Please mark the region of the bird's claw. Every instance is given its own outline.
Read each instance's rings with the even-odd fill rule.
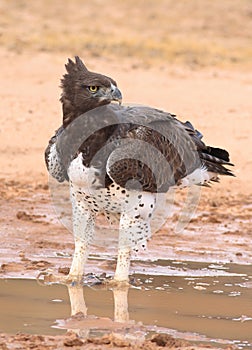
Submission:
[[[105,274],[101,274],[99,277],[91,273],[84,276],[78,276],[69,274],[65,275],[60,274],[56,274],[50,269],[40,272],[36,278],[38,283],[43,286],[53,284],[62,284],[70,286],[86,285],[89,286],[98,286],[115,289],[127,288],[132,285],[134,286],[139,285],[139,281],[134,278],[130,278],[130,280],[118,280],[110,277]]]
[[[73,286],[82,284],[83,283],[83,279],[82,276],[72,276],[69,274],[65,276],[64,275],[54,274],[52,271],[48,270],[46,271],[41,271],[36,278],[38,283],[41,285],[58,284],[62,284],[69,285]]]
[[[112,288],[118,289],[122,289],[130,287],[131,285],[128,280],[119,281],[115,279],[112,279],[104,281],[104,284],[109,287]]]

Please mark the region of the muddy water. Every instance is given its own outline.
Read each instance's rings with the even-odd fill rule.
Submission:
[[[8,279],[0,281],[0,308],[1,312],[0,325],[0,332],[14,333],[19,332],[46,334],[60,334],[68,328],[88,329],[89,335],[101,333],[101,329],[114,327],[107,320],[116,318],[115,321],[130,320],[127,331],[132,327],[131,332],[140,331],[146,336],[154,332],[163,332],[185,339],[221,345],[226,344],[235,344],[241,349],[252,349],[252,271],[251,266],[205,264],[184,262],[173,262],[173,276],[147,275],[135,275],[141,282],[140,286],[130,287],[127,291],[117,293],[94,285],[81,287],[81,297],[79,292],[75,297],[84,300],[69,300],[69,291],[66,286],[60,285],[40,286],[35,280]],[[98,316],[78,321],[70,318],[73,303],[81,304],[88,308],[87,314]],[[162,270],[168,262],[158,261],[155,268]]]

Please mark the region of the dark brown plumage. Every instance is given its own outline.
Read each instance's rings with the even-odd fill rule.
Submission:
[[[75,274],[79,276],[83,271],[80,267],[80,261],[85,262],[83,251],[86,251],[93,231],[92,226],[97,212],[115,212],[121,214],[120,228],[119,255],[115,279],[120,280],[128,279],[129,256],[132,246],[145,245],[145,241],[150,235],[150,222],[155,202],[155,194],[166,192],[172,187],[177,186],[205,185],[211,181],[217,181],[219,175],[234,175],[226,166],[231,165],[228,152],[222,149],[206,146],[202,140],[202,134],[194,128],[190,122],[181,122],[173,115],[154,108],[142,106],[124,106],[111,104],[112,100],[121,102],[122,96],[114,80],[106,76],[88,71],[82,61],[77,56],[74,63],[70,58],[66,66],[67,72],[61,82],[63,92],[60,99],[63,107],[63,124],[50,141],[45,153],[46,162],[49,173],[60,182],[66,180],[70,182],[73,210],[74,230],[75,238],[81,236],[84,243],[79,247],[76,242],[75,254],[70,273],[71,279]],[[133,207],[128,207],[129,197],[133,202]],[[81,221],[85,229],[81,228]]]
[[[104,92],[109,91],[111,87],[111,83],[116,87],[118,86],[114,80],[104,75],[88,71],[82,61],[77,56],[75,64],[70,58],[65,66],[67,71],[66,73],[61,81],[61,85],[63,92],[60,101],[62,102],[63,112],[63,126],[65,127],[78,116],[82,113],[84,113],[99,106],[108,104],[113,100],[121,100],[122,96],[120,94],[118,89],[111,91],[111,95],[105,95]],[[97,87],[99,91],[95,92],[91,91],[92,87]]]

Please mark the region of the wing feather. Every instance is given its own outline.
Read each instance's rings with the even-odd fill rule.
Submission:
[[[94,109],[80,116],[66,128],[61,127],[50,141],[45,154],[46,161],[49,172],[59,181],[67,179],[67,170],[72,160],[81,152],[83,159],[83,164],[88,167],[93,166],[98,170],[101,185],[106,187],[114,182],[123,187],[140,188],[145,191],[156,192],[164,192],[197,169],[203,167],[207,170],[216,174],[233,175],[224,165],[230,165],[228,152],[222,149],[206,146],[202,140],[202,135],[199,131],[195,130],[190,122],[182,123],[172,114],[153,108],[141,106],[120,106],[112,104]]]

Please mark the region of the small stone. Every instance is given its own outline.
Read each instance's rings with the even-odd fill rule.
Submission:
[[[237,257],[244,255],[240,252],[238,252],[234,255],[239,256]]]
[[[64,345],[68,347],[81,346],[85,343],[79,338],[78,337],[75,333],[68,333],[63,343]]]
[[[70,271],[70,268],[68,267],[59,267],[58,270],[58,272],[64,274],[64,275],[68,275]]]

